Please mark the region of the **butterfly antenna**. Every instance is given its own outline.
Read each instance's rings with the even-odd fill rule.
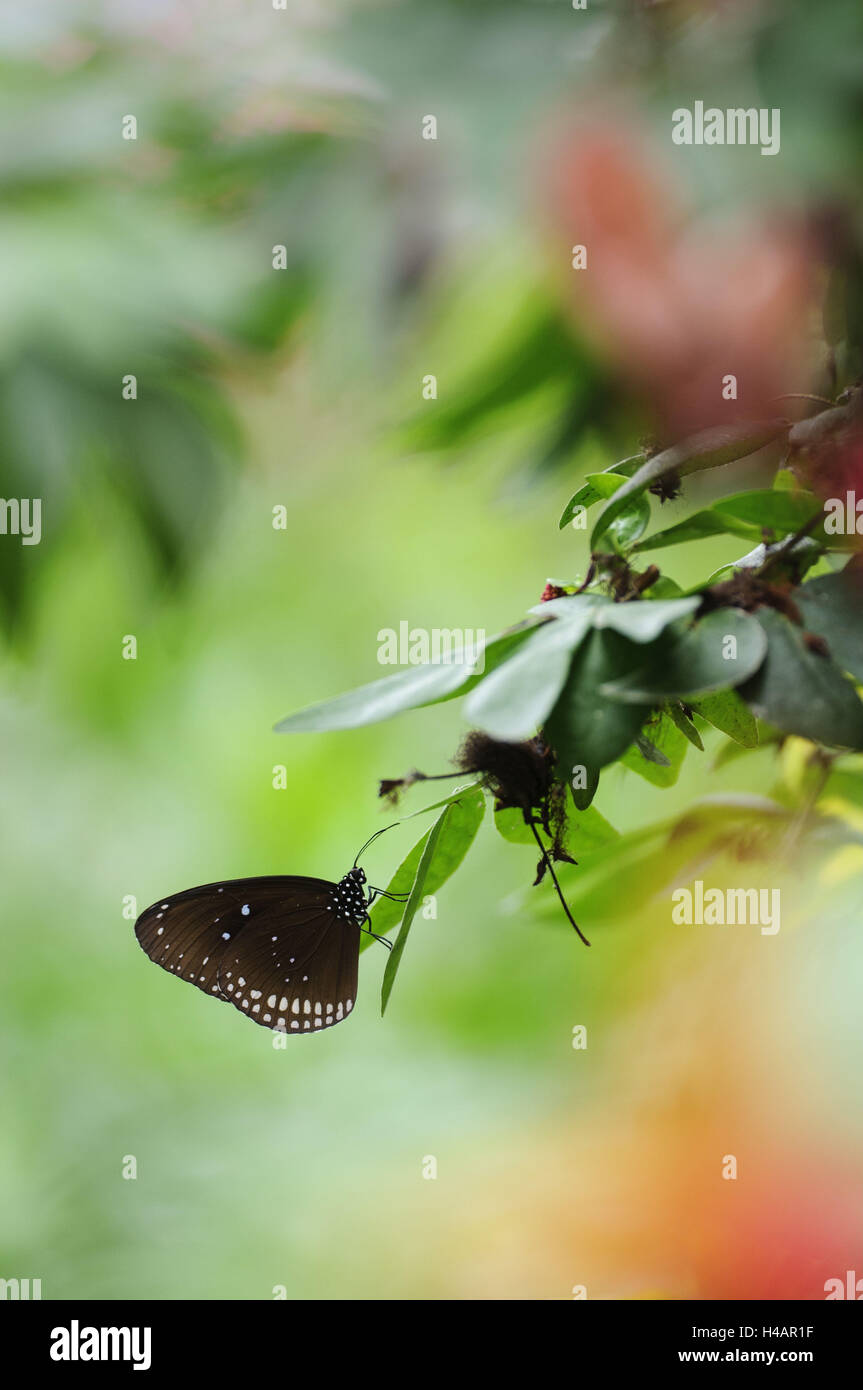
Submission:
[[[355,868],[360,857],[375,839],[390,829],[395,828],[401,822],[395,822],[388,826],[380,829],[369,838],[357,854],[354,863]]]
[[[572,915],[562,892],[549,855],[540,838],[535,823],[530,821],[531,829],[552,879],[556,891],[568,919],[580,938],[586,946],[590,946],[590,942],[584,935]]]

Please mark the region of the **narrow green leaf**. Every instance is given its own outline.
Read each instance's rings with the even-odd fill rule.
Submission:
[[[600,499],[607,499],[613,495],[626,480],[626,475],[612,470],[606,470],[598,473],[587,474],[585,480],[597,493]]]
[[[570,499],[560,519],[559,529],[563,530],[573,519],[575,515],[581,508],[588,509],[597,502],[604,500],[609,494],[602,490],[602,485],[597,484],[596,479],[608,475],[630,477],[644,461],[643,452],[612,465],[601,473],[587,475],[585,482]]]
[[[771,420],[716,427],[706,430],[653,456],[616,492],[594,526],[590,543],[593,551],[612,522],[622,511],[628,498],[668,476],[682,477],[693,472],[717,467],[758,451],[788,428],[785,420]]]
[[[774,489],[765,489],[739,493],[720,500],[710,509],[715,515],[732,521],[746,523],[757,528],[767,528],[790,535],[796,532],[822,510],[822,503],[812,493],[805,491],[791,492]]]
[[[479,783],[469,783],[456,788],[447,796],[427,806],[421,808],[401,818],[399,823],[403,823],[433,811],[462,800],[466,793],[476,790],[481,791],[482,789]],[[421,785],[421,780],[415,785]]]
[[[452,813],[438,846],[428,877],[426,892],[435,893],[456,870],[466,854],[481,824],[485,807],[485,799],[480,786],[473,785],[455,792],[444,801],[423,809],[451,808]],[[402,895],[411,891],[416,880],[419,865],[429,834],[428,830],[412,848],[403,860],[387,885],[387,892]],[[372,930],[379,935],[385,935],[399,923],[405,911],[405,905],[386,898],[379,898],[370,912]],[[373,944],[371,938],[364,934],[361,943],[361,951]]]
[[[733,534],[754,542],[758,541],[760,533],[758,528],[737,521],[730,517],[724,517],[710,508],[695,513],[679,523],[639,540],[633,547],[634,552],[652,551],[724,534]]]
[[[446,807],[428,833],[418,867],[416,876],[405,911],[398,937],[387,959],[382,985],[381,1000],[381,1015],[385,1013],[386,1008],[399,967],[413,919],[424,895],[428,876],[436,851],[439,838],[447,819],[452,813],[454,807]]]
[[[415,881],[418,867],[429,834],[427,830],[414,845],[402,861],[387,885],[386,892],[401,895],[409,894]],[[394,901],[389,898],[379,898],[372,908],[370,914],[372,930],[379,935],[385,935],[400,922],[404,914],[405,903]],[[364,933],[360,946],[360,951],[367,949],[373,944],[372,938]]]
[[[330,731],[362,726],[383,720],[409,709],[437,703],[469,691],[500,662],[506,660],[531,633],[534,625],[527,625],[491,639],[473,660],[423,665],[409,668],[346,693],[308,707],[284,718],[274,727],[277,733]]]
[[[664,711],[687,740],[700,751],[704,751],[704,745],[697,728],[690,718],[686,714],[679,701],[672,701]]]

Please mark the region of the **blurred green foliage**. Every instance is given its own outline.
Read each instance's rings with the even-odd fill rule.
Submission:
[[[622,838],[600,835],[563,879],[580,917],[602,924],[583,952],[547,886],[531,890],[536,848],[503,843],[488,819],[458,877],[441,892],[438,921],[413,923],[409,959],[382,1023],[376,1005],[384,952],[363,954],[359,1007],[347,1027],[288,1050],[150,967],[135,943],[129,909],[196,882],[259,873],[339,874],[378,821],[377,780],[423,762],[445,771],[464,727],[453,701],[353,732],[278,738],[270,730],[278,715],[377,676],[377,631],[396,624],[503,629],[539,599],[549,572],[572,579],[588,565],[584,541],[555,522],[579,482],[633,451],[650,419],[571,321],[532,176],[548,122],[563,103],[601,89],[636,107],[645,131],[664,138],[669,101],[757,86],[783,110],[783,160],[681,157],[698,205],[727,213],[759,202],[831,216],[845,341],[860,341],[861,14],[857,5],[751,7],[600,5],[363,3],[281,12],[237,3],[205,8],[76,3],[28,5],[8,17],[0,113],[8,135],[0,160],[0,472],[3,495],[44,498],[43,543],[30,549],[1,537],[3,778],[0,782],[0,866],[5,887],[0,1158],[0,1275],[42,1278],[44,1298],[266,1298],[282,1283],[291,1297],[566,1297],[582,1252],[531,1217],[533,1187],[573,1195],[557,1163],[571,1124],[613,1120],[629,1084],[615,1049],[662,979],[698,968],[657,905],[677,871],[752,844],[754,816],[768,846],[792,834],[800,789],[774,743],[712,769],[708,789],[736,798],[725,810],[690,811],[705,789],[705,762],[688,755],[667,790],[617,767],[603,784],[596,811]],[[808,1064],[846,1048],[859,994],[859,954],[843,932],[857,894],[842,876],[817,888],[825,951],[814,970],[806,941],[783,935],[784,964],[824,1006]],[[860,759],[831,772],[823,854],[847,846]],[[678,552],[681,587],[739,556],[737,538],[719,534]],[[369,870],[385,883],[413,838],[410,829],[376,841]],[[625,1253],[595,1283],[597,1297],[644,1285]],[[592,1069],[572,1067],[574,1022],[602,1037]],[[437,110],[447,139],[417,153],[416,128],[425,109]],[[438,410],[422,417],[419,382],[431,370],[445,382]],[[422,1182],[421,1159],[436,1153],[447,1181]],[[696,509],[714,500],[703,479],[686,500]],[[125,114],[138,116],[138,141],[120,139]],[[121,399],[124,374],[138,376],[138,401]],[[124,635],[137,635],[137,661],[120,659]],[[275,244],[287,246],[288,270],[272,271]],[[127,1154],[138,1159],[137,1181],[119,1176]],[[273,789],[275,766],[287,766],[289,791]],[[701,722],[709,760],[722,739]],[[288,507],[287,531],[271,526],[277,505]]]

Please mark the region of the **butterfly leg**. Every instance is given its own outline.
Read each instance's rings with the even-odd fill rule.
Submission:
[[[371,888],[370,896],[368,900],[368,905],[371,905],[377,897],[387,898],[392,901],[399,902],[407,902],[410,896],[410,892],[395,894],[376,888]]]
[[[392,949],[392,943],[385,938],[376,934],[368,927],[363,924],[359,929],[364,932],[391,951]],[[365,921],[371,921],[367,914]]]

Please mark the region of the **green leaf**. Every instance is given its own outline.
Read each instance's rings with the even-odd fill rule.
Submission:
[[[802,631],[783,615],[771,609],[761,608],[756,615],[767,635],[768,651],[762,668],[740,691],[753,711],[784,731],[834,747],[863,748],[863,705],[854,687],[830,658],[811,652],[806,645]]]
[[[606,533],[618,554],[627,552],[644,532],[649,524],[651,512],[649,501],[646,494],[643,493],[632,499],[610,525]]]
[[[636,552],[658,549],[724,534],[734,534],[751,541],[758,541],[760,532],[758,528],[721,515],[710,508],[695,513],[681,522],[638,541],[632,548]]]
[[[471,786],[456,791],[443,802],[422,810],[434,810],[440,805],[452,811],[429,872],[426,892],[435,893],[455,871],[465,856],[481,824],[485,807],[485,800],[481,787]],[[412,848],[399,866],[387,886],[387,892],[397,894],[409,893],[413,888],[424,848],[429,838],[428,830]],[[370,912],[372,930],[379,935],[385,935],[401,920],[406,905],[380,897]],[[364,933],[360,949],[367,949],[372,943],[372,939]]]
[[[621,553],[629,549],[646,528],[650,519],[650,506],[646,495],[638,494],[609,527],[609,534],[616,550]],[[622,474],[609,471],[587,475],[586,482],[590,485],[604,498],[611,497],[626,481],[626,477]]]
[[[730,689],[703,696],[689,703],[693,711],[744,748],[749,749],[757,747],[759,743],[759,737],[756,721],[748,707],[736,690]]]
[[[731,534],[755,542],[759,541],[763,529],[768,528],[785,535],[795,533],[821,509],[818,499],[808,492],[791,493],[769,489],[736,494],[694,514],[673,526],[640,540],[633,548],[636,552],[657,549],[723,534]]]
[[[738,560],[722,566],[710,575],[705,583],[697,587],[702,589],[730,575],[736,570],[761,568],[767,560],[781,550],[784,558],[776,561],[771,574],[774,582],[780,579],[795,576],[794,583],[823,557],[823,546],[807,535],[799,538],[789,550],[785,540],[770,545],[760,544]]]
[[[647,663],[623,677],[604,685],[599,692],[605,697],[635,703],[654,703],[678,696],[697,695],[740,684],[754,674],[763,661],[767,650],[767,639],[756,617],[735,609],[720,609],[708,614],[679,636],[668,636],[649,651]]]
[[[608,467],[603,473],[587,475],[585,482],[570,499],[560,519],[559,529],[563,530],[573,519],[577,511],[582,508],[588,509],[594,504],[607,498],[610,494],[602,489],[604,485],[598,483],[597,479],[607,476],[617,477],[624,476],[631,476],[644,461],[643,452]]]
[[[773,489],[765,489],[735,494],[719,501],[709,508],[697,512],[675,525],[639,541],[633,548],[637,552],[657,549],[722,534],[732,534],[755,542],[759,541],[762,529],[768,528],[783,534],[793,534],[821,510],[821,502],[811,493],[800,490],[795,492]]]
[[[425,841],[414,881],[405,910],[398,937],[388,957],[383,977],[381,997],[381,1014],[384,1014],[400,964],[414,916],[424,897],[431,868],[436,855],[439,841],[448,818],[453,815],[454,805],[443,810],[429,831]]]
[[[627,499],[664,478],[685,476],[693,472],[717,467],[758,451],[787,429],[787,421],[773,420],[715,427],[704,431],[653,456],[616,492],[594,526],[590,543],[592,551],[597,549],[597,543],[624,508]]]
[[[535,392],[549,389],[549,383],[560,382],[567,393],[586,397],[582,409],[588,408],[591,395],[597,388],[597,367],[576,344],[557,307],[540,303],[535,293],[498,341],[494,350],[464,379],[454,383],[455,389],[447,393],[449,402],[441,400],[433,411],[424,407],[407,426],[405,442],[408,449],[450,450],[477,431],[489,428],[489,421],[503,411],[511,411],[515,402],[528,400]]]
[[[550,614],[557,617],[575,616],[582,607],[591,609],[591,623],[595,629],[612,628],[635,642],[642,643],[652,642],[668,624],[693,612],[701,602],[700,595],[685,596],[678,599],[639,600],[625,603],[617,603],[599,594],[586,594],[578,596],[564,597],[550,600],[531,609],[531,614]]]
[[[667,715],[662,714],[645,726],[643,738],[653,751],[651,755],[637,744],[629,749],[620,760],[622,764],[656,786],[665,787],[673,785],[677,780],[680,768],[688,746],[686,739]],[[661,754],[661,761],[656,759],[655,753]]]
[[[599,500],[606,500],[613,495],[626,480],[626,475],[613,470],[605,470],[601,472],[586,475],[585,482],[597,493]]]
[[[668,625],[694,611],[701,601],[698,595],[671,599],[641,600],[622,603],[613,603],[603,607],[594,617],[594,627],[599,628],[611,628],[636,643],[652,643]]]
[[[536,841],[529,825],[525,823],[522,811],[517,808],[507,808],[494,811],[494,823],[497,831],[507,842],[523,845],[527,844],[536,847]]]
[[[704,745],[696,726],[687,715],[678,701],[672,701],[664,711],[687,740],[700,751],[704,751]]]
[[[465,716],[469,722],[499,740],[512,742],[531,737],[553,707],[569,671],[572,653],[582,641],[592,622],[593,606],[589,603],[582,604],[573,600],[573,606],[559,617],[554,617],[533,632],[516,653],[485,677],[468,698],[465,707]]]
[[[599,769],[585,767],[585,787],[575,787],[570,780],[570,786],[573,802],[578,810],[586,810],[592,802],[599,784]]]
[[[802,490],[795,492],[773,489],[767,489],[738,493],[716,502],[710,510],[718,516],[736,522],[743,522],[757,528],[767,528],[788,534],[795,533],[822,510],[822,504],[813,494]]]
[[[619,838],[619,833],[594,806],[583,811],[568,809],[564,847],[573,857],[593,851]],[[495,826],[502,837],[512,843],[537,847],[535,838],[519,809],[508,808],[494,812]],[[547,849],[551,843],[540,827],[536,827]]]
[[[567,817],[567,831],[564,842],[565,849],[576,859],[580,855],[589,853],[620,838],[619,833],[593,805],[582,810],[576,806],[575,810],[569,810]]]
[[[824,637],[835,662],[859,681],[863,681],[863,576],[858,572],[844,570],[838,573],[811,580],[792,593],[808,629]]]
[[[671,768],[671,761],[656,745],[643,735],[639,735],[635,744],[636,749],[646,761],[662,768]]]
[[[421,808],[401,818],[399,823],[403,823],[461,800],[466,794],[475,790],[482,791],[481,783],[475,782],[455,788],[452,793],[429,805]],[[420,778],[417,786],[425,779]]]
[[[499,635],[487,642],[474,660],[412,667],[304,709],[286,717],[275,726],[275,733],[285,733],[329,731],[357,727],[381,721],[409,709],[437,703],[470,690],[501,662],[507,659],[533,631],[533,624],[527,624],[519,629]],[[484,673],[476,668],[484,665]]]
[[[684,591],[678,583],[666,575],[660,575],[645,593],[652,600],[673,598],[684,595]]]
[[[616,632],[593,629],[575,654],[566,684],[544,728],[545,735],[556,753],[563,780],[570,780],[570,769],[581,765],[593,771],[615,760],[631,743],[638,733],[649,711],[649,706],[628,705],[604,699],[600,695],[600,687],[632,666],[636,649]],[[644,603],[613,606],[649,607],[660,606]]]

